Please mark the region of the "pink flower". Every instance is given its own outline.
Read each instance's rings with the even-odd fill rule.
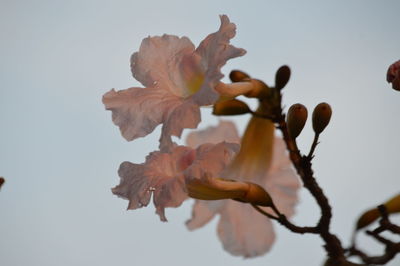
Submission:
[[[289,217],[294,214],[294,207],[297,202],[297,191],[301,184],[288,157],[285,144],[282,139],[274,136],[273,124],[269,121],[264,119],[253,117],[248,126],[242,141],[240,150],[233,160],[218,177],[245,182],[255,183],[261,186],[269,193],[280,212]],[[193,230],[203,226],[219,213],[220,217],[217,229],[218,235],[223,245],[224,249],[234,255],[249,257],[262,255],[269,250],[275,239],[275,234],[270,220],[253,209],[251,205],[231,200],[208,201],[196,200],[193,209],[192,217],[187,223],[188,229]],[[204,141],[214,143],[223,141],[226,135],[231,140],[240,141],[234,123],[224,122],[218,127],[214,127],[203,131],[192,133],[188,136],[188,142],[190,146],[195,147]],[[211,182],[203,178],[189,169],[185,174],[189,188],[197,183],[206,184]],[[264,210],[270,211],[269,207]],[[195,178],[201,177],[199,181]]]
[[[136,164],[128,162],[123,162],[120,166],[118,173],[121,178],[119,185],[112,189],[113,193],[125,199],[129,200],[128,209],[136,209],[148,205],[152,195],[154,205],[157,213],[162,221],[166,221],[164,208],[169,207],[177,207],[181,205],[184,200],[188,198],[185,188],[184,173],[189,169],[195,165],[201,175],[207,174],[218,175],[231,160],[238,149],[238,145],[223,142],[218,144],[205,144],[201,145],[195,149],[183,146],[177,146],[171,149],[170,153],[154,152],[150,153],[146,158],[145,163],[140,164]]]
[[[107,110],[111,110],[113,122],[119,127],[124,138],[129,141],[145,136],[152,132],[158,124],[162,124],[162,131],[160,139],[160,151],[168,151],[174,146],[170,136],[180,137],[184,128],[196,128],[201,119],[199,107],[212,104],[219,96],[215,89],[223,75],[220,70],[227,60],[244,55],[246,50],[236,48],[228,43],[234,37],[236,28],[234,24],[230,22],[227,15],[221,17],[221,25],[218,31],[207,36],[196,49],[190,40],[186,37],[181,38],[171,35],[164,35],[160,37],[149,37],[143,40],[138,53],[134,53],[131,58],[131,68],[133,76],[147,88],[135,87],[119,91],[112,90],[103,95],[103,102]]]
[[[387,82],[392,83],[392,88],[396,90],[400,91],[400,60],[391,65],[388,69],[387,74]]]

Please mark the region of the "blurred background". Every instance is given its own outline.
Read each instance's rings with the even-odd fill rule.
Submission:
[[[110,188],[119,183],[117,169],[122,161],[143,162],[146,155],[158,147],[159,128],[148,137],[127,143],[111,120],[111,112],[105,111],[100,97],[112,88],[121,89],[140,85],[130,74],[129,57],[138,49],[143,38],[165,33],[189,37],[196,46],[206,36],[220,28],[219,14],[227,14],[237,26],[237,35],[231,43],[247,50],[246,56],[229,61],[223,69],[226,77],[232,69],[241,69],[273,85],[275,70],[285,63],[292,68],[292,77],[283,94],[286,106],[299,102],[307,106],[310,112],[320,102],[328,102],[334,108],[331,123],[321,137],[314,162],[315,175],[328,196],[333,207],[332,231],[347,245],[356,219],[361,212],[388,199],[400,191],[399,136],[400,93],[393,90],[386,82],[386,71],[389,65],[400,58],[399,1],[247,1],[137,1],[41,0],[35,1],[1,0],[0,17],[0,175],[7,179],[0,192],[0,266],[129,265],[240,265],[321,265],[324,259],[323,243],[315,236],[295,235],[276,225],[277,241],[270,253],[255,259],[236,258],[224,252],[216,234],[217,218],[200,230],[188,232],[183,223],[190,217],[192,201],[188,200],[179,209],[167,209],[168,223],[160,222],[152,205],[136,211],[126,211],[127,202],[111,194]],[[303,225],[313,225],[319,217],[319,209],[306,191],[302,190],[294,222]],[[309,122],[299,140],[300,148],[307,152],[313,136]],[[379,254],[383,248],[364,236],[359,244],[370,252]],[[210,115],[211,109],[203,109],[201,128],[218,124],[218,119]],[[233,118],[242,132],[249,116]],[[400,255],[388,265],[400,265]]]

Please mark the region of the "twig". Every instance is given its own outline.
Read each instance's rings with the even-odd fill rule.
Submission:
[[[316,147],[319,143],[318,141],[319,137],[319,135],[317,132],[314,136],[314,139],[312,144],[311,147],[309,154],[307,156],[308,159],[311,160],[312,160],[314,152]]]
[[[271,219],[278,221],[280,224],[284,226],[291,231],[295,233],[305,234],[306,233],[318,234],[318,229],[315,227],[303,227],[297,226],[293,224],[287,219],[285,215],[281,214],[277,217],[270,214],[259,207],[259,206],[252,204],[252,205],[257,211]]]
[[[273,122],[277,123],[277,128],[281,131],[289,153],[289,156],[296,170],[303,182],[305,189],[306,187],[315,199],[321,210],[320,220],[315,228],[311,227],[307,227],[311,231],[319,234],[325,243],[325,248],[329,255],[329,257],[335,260],[341,260],[344,256],[344,249],[342,248],[340,240],[334,235],[330,233],[329,228],[332,215],[330,204],[322,189],[321,189],[313,176],[313,172],[310,158],[306,156],[302,156],[294,140],[289,135],[287,125],[285,121],[285,114],[283,113],[281,101],[281,96],[279,93],[278,98],[279,105],[272,111],[273,115],[272,114]],[[279,222],[291,230],[293,229],[292,225],[287,223],[287,219],[280,218]],[[314,143],[318,143],[318,136],[314,139]],[[310,152],[311,156],[315,147]],[[301,233],[300,229],[295,232]],[[318,144],[312,144],[315,146]]]
[[[348,250],[351,256],[357,256],[361,258],[363,262],[369,265],[381,265],[385,264],[394,258],[400,251],[400,242],[396,243],[379,235],[381,233],[386,231],[390,231],[396,234],[400,234],[400,227],[393,224],[389,221],[389,217],[385,206],[381,204],[378,208],[381,215],[381,218],[379,222],[380,225],[375,229],[371,231],[366,231],[366,235],[367,234],[375,239],[379,242],[385,245],[385,250],[383,255],[377,256],[370,256],[358,249],[354,241],[352,245]]]
[[[265,211],[261,208],[258,206],[254,204],[251,204],[253,208],[257,210],[257,211],[271,219],[276,220],[278,220],[278,217],[272,215]]]

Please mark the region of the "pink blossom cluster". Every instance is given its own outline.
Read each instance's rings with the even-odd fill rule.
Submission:
[[[196,49],[188,38],[169,35],[150,37],[143,40],[138,52],[134,53],[131,58],[132,76],[142,83],[144,88],[134,87],[118,91],[112,90],[103,95],[103,102],[107,110],[112,111],[112,120],[119,128],[123,137],[129,141],[150,134],[158,125],[162,125],[159,150],[150,153],[144,162],[139,164],[124,161],[119,167],[120,184],[111,190],[116,195],[129,201],[128,209],[135,209],[147,206],[152,198],[157,213],[162,221],[166,221],[165,208],[179,206],[189,197],[186,184],[194,179],[199,180],[218,178],[226,178],[239,181],[250,181],[259,185],[268,191],[283,214],[290,217],[294,212],[294,207],[297,201],[297,193],[300,183],[289,159],[282,139],[274,136],[273,130],[265,136],[266,140],[260,143],[247,132],[241,141],[233,122],[222,122],[219,126],[193,132],[188,137],[186,146],[178,145],[172,141],[171,136],[180,137],[184,128],[195,129],[201,120],[199,107],[213,104],[221,97],[231,93],[221,82],[223,76],[221,69],[229,59],[244,55],[245,50],[232,46],[229,41],[236,35],[236,27],[224,14],[221,18],[221,25],[218,31],[207,36]],[[192,230],[203,226],[216,216],[220,216],[217,231],[224,248],[232,254],[247,257],[262,255],[269,250],[275,238],[271,221],[254,210],[250,205],[228,199],[214,201],[196,200],[193,207],[192,217],[187,223],[187,227]],[[266,128],[261,118],[251,118],[252,132],[260,132]],[[253,148],[263,154],[259,156],[251,152]],[[263,144],[266,149],[259,149]],[[238,95],[237,91],[231,95]]]

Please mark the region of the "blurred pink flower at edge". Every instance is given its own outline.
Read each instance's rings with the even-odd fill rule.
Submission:
[[[387,75],[387,82],[392,83],[392,88],[398,91],[400,91],[400,60],[394,63],[388,68]]]

